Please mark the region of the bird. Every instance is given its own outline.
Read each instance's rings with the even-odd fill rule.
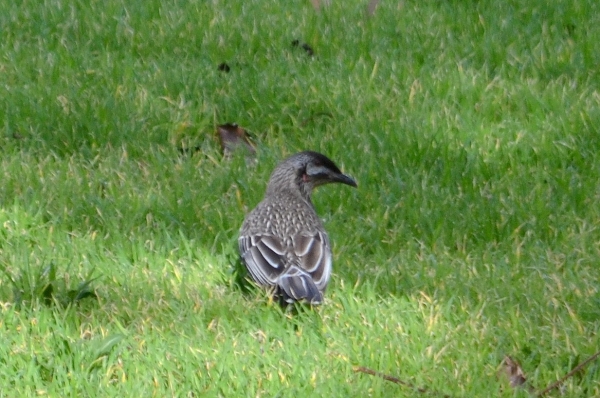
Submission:
[[[342,173],[335,163],[323,154],[312,151],[303,151],[286,158],[276,166],[269,179],[264,199],[246,216],[239,233],[238,244],[241,259],[252,279],[256,284],[265,288],[283,303],[303,302],[313,305],[320,305],[323,301],[323,294],[330,279],[332,268],[332,251],[328,235],[314,208],[311,198],[313,190],[319,186],[331,183],[340,183],[357,188],[357,183],[353,178]]]

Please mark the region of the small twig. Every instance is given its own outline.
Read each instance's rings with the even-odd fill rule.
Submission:
[[[356,372],[359,372],[379,377],[391,382],[402,385],[412,388],[414,388],[415,387],[411,384],[403,381],[396,377],[379,372],[376,371],[365,367],[357,367],[353,370]],[[425,391],[420,391],[423,392]]]
[[[379,377],[383,379],[415,390],[421,393],[433,392],[433,391],[429,391],[427,388],[417,387],[410,383],[402,380],[394,376],[382,373],[365,367],[359,366],[354,368],[354,371],[371,375]],[[443,395],[441,396],[448,398],[448,395]],[[435,392],[435,394],[442,395]]]
[[[417,387],[410,383],[402,380],[394,376],[382,373],[366,367],[359,366],[354,368],[354,372],[359,372],[382,378],[383,379],[415,390],[421,393],[426,393],[431,392],[448,398],[448,395],[443,395],[437,392],[428,390],[427,388]],[[543,390],[533,394],[536,397],[543,397],[551,391],[560,387],[570,378],[599,357],[600,357],[600,350],[588,358],[573,368],[573,369],[560,379]],[[520,385],[524,384],[525,380],[523,376],[523,382],[518,384]],[[511,384],[512,388],[516,386]]]
[[[557,381],[553,383],[545,389],[540,392],[536,393],[535,396],[540,397],[545,395],[551,391],[555,389],[560,387],[566,380],[572,377],[572,376],[580,371],[586,366],[593,361],[597,359],[600,355],[600,350],[584,361],[579,364],[563,377]]]

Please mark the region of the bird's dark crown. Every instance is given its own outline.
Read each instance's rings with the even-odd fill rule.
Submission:
[[[356,187],[356,182],[351,178],[343,174],[333,161],[324,155],[313,151],[303,151],[288,157],[279,164],[272,173],[267,191],[272,193],[286,191],[299,192],[304,197],[309,200],[313,189],[320,185],[337,182],[342,183]]]
[[[304,170],[307,166],[310,162],[311,163],[316,166],[321,166],[326,168],[336,173],[341,174],[341,171],[333,161],[324,155],[317,152],[311,151],[304,151],[292,156],[292,157],[296,156],[300,157],[305,158],[304,162]]]

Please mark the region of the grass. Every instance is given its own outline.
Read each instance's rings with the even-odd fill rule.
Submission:
[[[466,1],[382,2],[372,18],[365,17],[365,3],[335,3],[318,13],[306,2],[149,1],[35,2],[2,0],[0,59],[0,341],[0,396],[436,396],[527,396],[526,390],[512,390],[496,374],[504,354],[519,360],[533,387],[541,390],[598,350],[600,321],[599,262],[600,179],[599,6],[595,1]],[[245,294],[235,283],[237,231],[246,213],[261,200],[269,173],[280,158],[306,148],[325,152],[360,183],[358,191],[336,186],[319,190],[314,199],[334,244],[334,275],[324,306],[291,317],[254,290]],[[223,161],[214,134],[215,124],[235,122],[254,133],[258,148],[257,166],[247,165],[242,155]],[[596,361],[561,386],[565,396],[600,396],[600,367]],[[362,365],[430,390],[425,393],[352,371]],[[316,56],[290,45],[295,38],[310,44]],[[180,148],[200,147],[199,153],[181,155]],[[222,61],[232,66],[229,74],[217,70]]]

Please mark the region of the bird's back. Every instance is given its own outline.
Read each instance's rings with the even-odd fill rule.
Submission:
[[[292,236],[302,231],[315,232],[324,230],[322,223],[315,211],[312,204],[300,197],[286,192],[282,192],[274,196],[266,197],[256,208],[249,213],[244,222],[241,229],[241,234],[245,235],[247,234],[264,233],[282,237]]]

